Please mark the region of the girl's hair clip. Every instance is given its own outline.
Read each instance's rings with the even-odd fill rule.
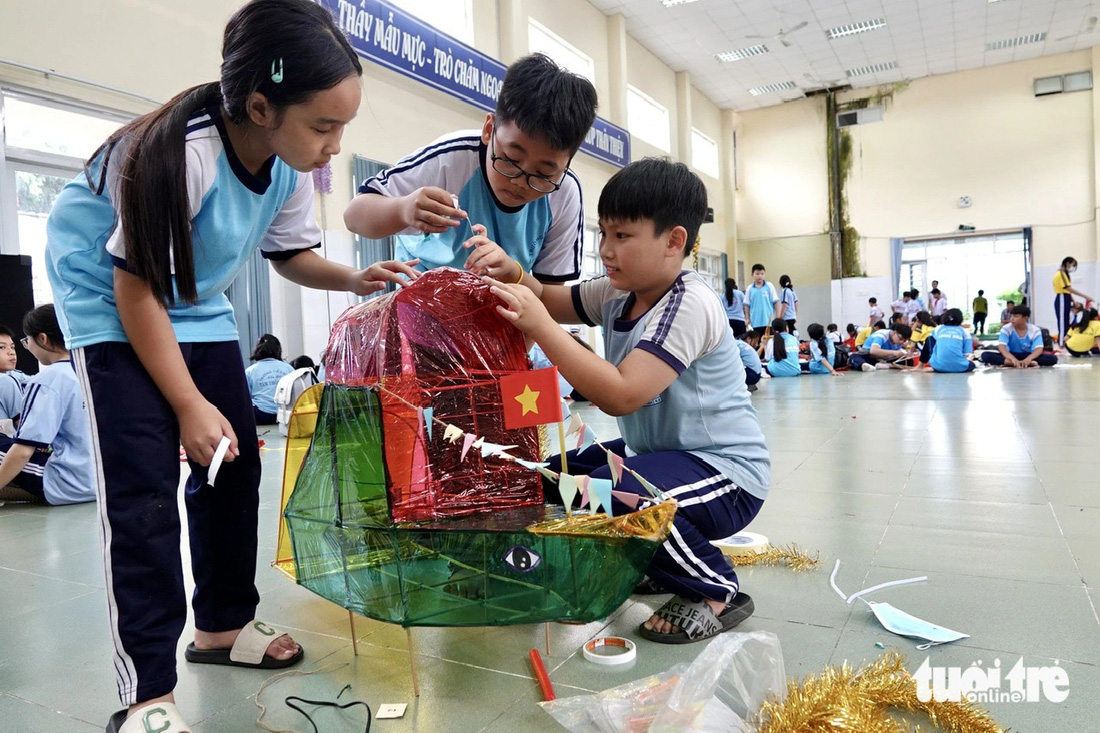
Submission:
[[[284,77],[283,64],[283,60],[281,57],[272,61],[271,70],[271,79],[273,83],[278,84],[282,82]]]

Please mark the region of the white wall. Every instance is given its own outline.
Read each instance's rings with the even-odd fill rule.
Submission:
[[[1052,272],[1064,256],[1075,256],[1082,264],[1081,283],[1095,282],[1085,263],[1097,261],[1096,122],[1093,92],[1035,98],[1031,82],[1037,77],[1087,70],[1098,73],[1093,51],[1083,51],[917,80],[886,98],[884,121],[849,128],[853,145],[851,170],[845,186],[850,223],[861,235],[864,270],[869,277],[890,276],[889,238],[948,234],[964,223],[983,230],[1033,226],[1036,322],[1049,322]],[[828,229],[824,107],[820,97],[738,115],[741,171],[738,199],[738,235],[742,241],[780,239]],[[841,101],[870,96],[880,90],[857,90],[841,96]],[[958,208],[957,198],[970,195],[972,207]],[[768,270],[786,265],[771,259]]]

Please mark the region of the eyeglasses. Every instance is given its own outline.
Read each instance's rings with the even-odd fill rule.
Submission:
[[[494,170],[508,179],[515,179],[522,176],[526,178],[527,185],[532,189],[540,193],[546,194],[559,190],[565,175],[568,171],[568,167],[563,171],[560,182],[555,182],[544,176],[529,173],[525,171],[514,161],[504,156],[495,156],[495,128],[490,139],[490,158]]]

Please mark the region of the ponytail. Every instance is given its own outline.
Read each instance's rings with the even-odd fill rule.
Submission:
[[[248,105],[253,94],[261,94],[279,115],[287,107],[308,102],[317,92],[333,88],[349,76],[362,74],[362,66],[349,42],[327,9],[309,0],[251,0],[230,18],[223,36],[221,80],[189,88],[158,109],[136,119],[111,135],[84,165],[89,186],[102,196],[112,155],[122,153],[125,158],[117,164],[118,200],[114,201],[125,245],[126,269],[142,280],[159,302],[174,306],[177,298],[192,305],[197,299],[185,152],[187,120],[201,109],[212,108],[211,115],[225,114],[235,125],[248,123]],[[101,156],[98,185],[93,180],[93,167]]]
[[[811,340],[816,341],[823,358],[828,359],[828,344],[825,335],[825,331],[821,324],[815,323],[811,323],[807,329],[807,334]]]
[[[736,289],[736,281],[732,278],[726,278],[725,283],[725,299],[727,307],[732,307],[734,302],[734,292]]]
[[[785,342],[782,336],[787,331],[787,325],[785,321],[777,318],[773,320],[771,326],[773,333],[773,355],[776,361],[784,361],[787,357],[787,352]]]

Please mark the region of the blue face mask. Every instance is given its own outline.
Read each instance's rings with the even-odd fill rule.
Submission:
[[[965,638],[969,638],[969,635],[941,627],[913,616],[898,609],[887,603],[865,601],[878,620],[886,630],[899,635],[923,639],[929,642],[917,646],[917,650],[924,650],[936,645],[948,643]]]

